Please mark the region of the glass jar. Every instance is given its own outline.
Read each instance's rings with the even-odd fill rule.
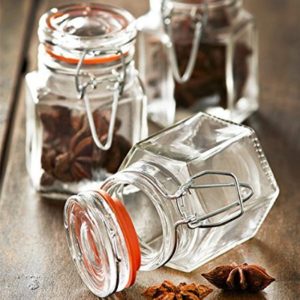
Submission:
[[[74,4],[57,8],[53,8],[41,17],[38,31],[40,43],[38,57],[38,70],[26,75],[27,95],[27,167],[35,188],[48,197],[63,197],[67,194],[77,193],[82,187],[94,182],[103,180],[117,171],[122,161],[133,144],[147,136],[146,99],[134,63],[136,29],[134,25],[134,19],[126,10],[103,4]]]
[[[175,116],[176,104],[173,97],[174,91],[174,82],[172,73],[167,56],[166,50],[162,41],[164,33],[162,25],[161,10],[161,0],[150,0],[150,11],[145,15],[140,17],[137,21],[137,28],[139,32],[138,39],[138,67],[139,73],[144,84],[148,100],[147,109],[148,118],[160,125],[164,127],[173,124]]]
[[[206,262],[254,236],[264,220],[278,195],[279,191],[271,170],[253,130],[247,127],[224,121],[202,113],[198,114],[175,125],[135,145],[127,156],[118,172],[107,179],[98,190],[78,194],[69,198],[65,207],[65,223],[70,251],[81,277],[93,293],[101,297],[128,287],[133,283],[137,270],[149,271],[165,265],[188,273]]]
[[[254,111],[258,109],[257,44],[257,37],[254,19],[243,7],[241,0],[151,0],[150,12],[139,20],[139,29],[141,33],[139,44],[140,56],[139,69],[149,97],[149,117],[163,125],[169,125],[174,117],[174,104],[184,114],[197,111],[205,111],[220,117],[241,123]]]

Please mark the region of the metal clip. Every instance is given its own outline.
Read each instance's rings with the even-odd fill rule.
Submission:
[[[173,7],[170,6],[169,2],[167,7],[166,2],[168,0],[163,0],[161,5],[162,19],[165,33],[163,41],[168,51],[168,55],[173,75],[175,79],[178,83],[183,83],[189,80],[191,76],[195,66],[198,51],[203,29],[207,21],[208,6],[207,1],[204,1],[204,14],[200,14],[196,7],[192,8],[191,13],[192,20],[195,21],[195,27],[193,41],[192,45],[191,52],[187,65],[183,75],[180,75],[180,73],[178,65],[178,61],[174,44],[172,37],[172,32],[171,23],[173,12]]]
[[[131,174],[133,172],[140,177],[151,183],[162,196],[162,197],[171,201],[176,201],[177,207],[182,217],[182,219],[175,224],[175,228],[182,224],[187,224],[189,228],[193,229],[198,228],[206,228],[222,226],[240,217],[244,212],[244,203],[252,197],[254,193],[252,187],[246,183],[239,182],[235,174],[230,172],[209,170],[205,170],[194,175],[188,179],[189,180],[180,186],[175,193],[169,194],[161,184],[161,183],[147,173],[136,172],[130,169]],[[184,196],[193,189],[223,188],[234,187],[237,193],[237,200],[214,211],[208,213],[200,217],[195,213],[191,215],[185,211]],[[233,179],[233,183],[201,184],[195,184],[196,179],[208,175],[227,176]],[[203,224],[203,221],[216,216],[229,210],[237,206],[241,209],[233,215],[216,223],[207,224]],[[247,194],[241,192],[241,187],[248,190]],[[155,166],[157,164],[150,163]],[[127,173],[124,169],[123,173]]]
[[[190,178],[187,182],[180,186],[178,190],[172,195],[168,195],[163,192],[164,196],[170,200],[175,200],[178,209],[182,217],[182,219],[178,221],[174,224],[175,234],[175,239],[174,243],[173,248],[170,254],[163,263],[163,265],[167,264],[171,259],[176,251],[177,246],[178,242],[178,232],[177,230],[180,225],[187,225],[189,229],[218,227],[226,224],[242,216],[244,212],[244,202],[248,200],[252,197],[254,193],[252,187],[248,184],[239,182],[237,178],[232,172],[214,171],[206,170],[196,174]],[[237,201],[206,214],[205,216],[198,217],[196,213],[190,216],[184,209],[184,196],[192,189],[222,188],[225,187],[235,187],[238,197]],[[208,175],[221,175],[231,177],[234,181],[231,183],[209,184],[195,184],[195,179],[202,177]],[[227,211],[237,206],[240,207],[239,211],[227,218],[225,218],[218,222],[214,223],[207,224],[203,224],[203,221]],[[248,189],[248,192],[243,198],[240,188],[241,187]]]
[[[221,226],[226,224],[238,218],[243,215],[244,211],[244,202],[250,199],[253,195],[253,191],[252,187],[248,184],[244,183],[240,183],[234,173],[229,172],[219,171],[214,171],[206,170],[195,175],[190,178],[186,183],[182,185],[179,189],[182,193],[181,197],[177,198],[176,201],[179,211],[185,220],[188,227],[192,229],[199,228],[208,228]],[[197,217],[196,214],[193,216],[188,216],[183,209],[184,205],[183,200],[183,196],[192,189],[224,188],[225,187],[234,187],[237,193],[238,199],[234,202],[209,213],[201,217]],[[207,175],[220,175],[230,177],[234,180],[232,183],[209,184],[194,184],[195,179],[202,177]],[[227,218],[225,218],[218,222],[214,223],[206,224],[202,222],[212,217],[216,216],[229,210],[239,205],[239,211]],[[248,189],[249,192],[242,198],[241,187]]]
[[[160,265],[165,265],[170,261],[176,251],[178,243],[178,229],[180,225],[186,225],[189,229],[218,227],[226,224],[242,216],[244,212],[244,203],[252,197],[254,193],[253,188],[247,183],[240,182],[235,174],[231,172],[209,170],[205,170],[190,177],[186,182],[179,186],[177,190],[172,194],[168,193],[168,192],[162,183],[153,176],[152,172],[143,172],[134,168],[120,171],[123,174],[124,178],[128,178],[127,175],[134,174],[134,175],[155,188],[155,190],[161,197],[167,201],[175,201],[181,218],[173,224],[175,234],[173,247],[168,256]],[[234,187],[237,194],[237,199],[231,203],[201,216],[198,216],[196,212],[188,212],[185,208],[185,196],[193,190],[196,189],[223,188],[228,188],[230,187]],[[233,182],[200,184],[194,181],[199,178],[211,175],[231,177],[232,181]],[[218,222],[207,224],[203,221],[221,214],[235,207],[239,207],[239,210],[230,216],[222,219]],[[153,167],[154,169],[158,167],[160,169],[164,167],[153,162],[147,162],[148,165]],[[122,184],[116,194],[122,194],[123,185]],[[144,162],[140,161],[135,163],[139,166],[143,165]],[[105,186],[105,182],[101,187],[106,189],[110,186]]]
[[[93,140],[97,147],[105,151],[111,148],[117,112],[119,98],[123,92],[126,80],[126,67],[125,56],[123,52],[119,49],[117,50],[107,50],[103,51],[97,50],[84,50],[76,68],[75,83],[76,89],[78,93],[78,97],[83,100],[85,105],[87,117]],[[114,84],[113,89],[113,98],[110,122],[107,137],[105,144],[100,141],[98,137],[92,113],[90,106],[90,102],[87,93],[87,89],[90,85],[94,90],[98,85],[103,83],[107,81]],[[81,69],[85,56],[90,52],[99,54],[111,54],[120,55],[122,64],[122,71],[121,75],[115,71],[113,72],[112,76],[106,77],[103,79],[98,79],[88,73],[80,74]],[[87,75],[90,79],[84,83],[80,83],[79,75]]]

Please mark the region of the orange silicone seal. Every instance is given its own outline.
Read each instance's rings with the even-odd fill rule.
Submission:
[[[126,287],[130,287],[135,281],[137,272],[140,267],[141,263],[141,254],[138,239],[138,237],[131,219],[127,211],[122,202],[117,199],[113,199],[109,194],[102,190],[98,190],[98,192],[111,208],[115,215],[121,230],[123,234],[128,252],[130,270],[129,279]]]
[[[107,56],[103,57],[87,58],[84,59],[83,62],[84,65],[91,65],[107,63],[113,62],[121,59],[121,54],[114,54]],[[66,57],[62,55],[56,54],[47,47],[45,47],[45,50],[47,54],[51,56],[57,60],[62,61],[69,64],[78,64],[80,60],[79,58]],[[126,56],[127,54],[128,53],[123,54]]]

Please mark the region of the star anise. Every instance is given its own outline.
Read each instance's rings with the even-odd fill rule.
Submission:
[[[265,269],[258,265],[254,264],[249,264],[245,263],[240,265],[234,263],[230,265],[225,265],[219,266],[207,273],[201,275],[208,280],[212,284],[221,289],[228,290],[238,290],[256,292],[262,290],[275,280],[275,279],[268,274]]]
[[[204,285],[197,284],[193,283],[189,284],[185,283],[180,283],[179,285],[175,285],[170,281],[166,280],[161,284],[152,286],[146,289],[142,294],[149,299],[160,300],[199,300],[203,299],[212,292],[212,289]]]
[[[44,110],[39,113],[41,121],[45,130],[46,130],[49,139],[55,137],[63,135],[69,134],[71,130],[71,114],[70,110],[66,107],[58,106],[51,106],[53,107],[48,107]]]
[[[80,180],[84,178],[90,179],[92,176],[91,170],[92,168],[92,157],[93,147],[94,143],[92,137],[85,137],[76,144],[71,150],[71,155],[70,160],[71,158],[70,172],[72,176],[76,181]]]
[[[42,179],[44,184],[51,184],[51,176],[64,182],[75,181],[80,180],[84,178],[91,178],[92,156],[93,142],[91,137],[86,137],[79,141],[73,148],[66,152],[58,154],[52,149],[44,149],[42,157],[42,166],[45,171]]]
[[[41,180],[42,185],[49,185],[53,184],[54,180],[57,179],[65,182],[78,181],[84,178],[91,178],[92,174],[91,175],[92,160],[91,153],[93,144],[91,137],[86,137],[79,142],[74,148],[62,153],[58,152],[53,149],[44,147],[42,155],[42,167],[44,170]]]
[[[117,133],[121,125],[121,121],[116,119],[113,135],[113,142],[111,148],[107,151],[103,151],[96,146],[93,140],[86,115],[70,114],[69,110],[55,106],[47,111],[40,113],[41,120],[43,124],[44,137],[41,162],[44,172],[41,179],[42,185],[52,185],[55,179],[65,182],[78,181],[82,179],[90,179],[92,176],[92,168],[105,168],[108,172],[112,173],[116,172],[127,153],[132,146],[124,137]],[[93,117],[98,137],[102,143],[106,142],[111,114],[109,111],[105,111],[98,109],[93,112]]]

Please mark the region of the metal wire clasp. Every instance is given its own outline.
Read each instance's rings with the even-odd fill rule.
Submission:
[[[172,251],[162,264],[163,265],[167,264],[172,258],[176,250],[178,243],[178,232],[177,230],[180,225],[187,225],[189,229],[204,228],[208,228],[222,226],[240,217],[244,214],[244,202],[248,200],[253,196],[254,192],[252,188],[249,184],[239,182],[235,174],[230,172],[206,170],[196,174],[190,178],[187,182],[180,186],[178,190],[172,195],[168,195],[164,193],[164,196],[170,200],[175,200],[178,209],[182,217],[183,218],[174,224],[175,232],[175,238]],[[202,216],[198,216],[196,212],[192,215],[185,210],[184,196],[191,191],[189,190],[196,189],[223,188],[234,187],[237,193],[237,200],[214,211],[208,213]],[[229,177],[233,179],[233,182],[229,183],[205,184],[195,184],[196,179],[208,175],[221,175]],[[204,221],[212,217],[214,217],[231,209],[239,205],[239,210],[230,216],[222,219],[218,222],[204,224]],[[241,187],[247,190],[247,194],[241,191]]]
[[[252,187],[248,184],[239,182],[237,178],[234,174],[230,172],[218,171],[213,171],[207,170],[197,174],[193,176],[184,184],[179,188],[181,195],[175,199],[176,201],[178,209],[183,218],[184,222],[180,222],[177,226],[184,223],[191,229],[200,228],[208,228],[221,226],[226,224],[238,218],[243,215],[244,211],[244,202],[250,199],[253,195],[253,191]],[[192,189],[224,188],[234,187],[236,191],[237,196],[237,200],[233,202],[214,211],[210,212],[203,216],[197,216],[197,214],[192,215],[188,215],[184,209],[185,208],[183,196]],[[208,175],[220,175],[232,178],[233,182],[229,183],[207,184],[196,184],[195,179]],[[230,216],[219,221],[214,223],[204,224],[203,222],[208,219],[214,217],[231,209],[239,205],[239,210]],[[242,197],[241,187],[249,191]]]
[[[76,89],[78,93],[78,98],[84,101],[88,121],[93,139],[97,147],[103,150],[107,150],[111,148],[117,112],[119,99],[123,92],[125,84],[126,78],[126,67],[125,56],[121,49],[117,49],[115,50],[84,50],[77,65],[75,79],[75,83]],[[113,87],[108,86],[107,89],[111,89],[113,92],[113,97],[110,122],[107,137],[105,144],[100,141],[97,134],[88,96],[87,93],[87,89],[89,86],[96,90],[98,84],[106,83],[104,82],[112,83]],[[88,53],[96,54],[99,55],[104,54],[119,55],[121,60],[122,65],[122,69],[121,74],[115,70],[112,71],[112,75],[104,78],[97,78],[91,74],[82,72],[81,71],[82,66],[85,58]],[[89,78],[86,82],[80,83],[80,76],[85,76]]]
[[[177,207],[182,218],[182,219],[175,223],[175,229],[180,225],[185,224],[191,229],[216,227],[224,225],[242,216],[244,212],[244,203],[252,197],[254,193],[253,188],[247,183],[240,182],[235,174],[231,172],[211,170],[204,170],[204,171],[197,173],[188,179],[185,183],[180,186],[175,193],[169,194],[161,184],[160,182],[146,173],[136,172],[138,176],[143,178],[152,184],[161,195],[166,199],[172,201],[176,201]],[[199,189],[226,188],[233,187],[236,189],[237,199],[228,205],[221,207],[204,215],[200,216],[195,212],[192,214],[185,209],[185,196],[193,190]],[[219,183],[198,184],[194,181],[199,178],[212,175],[230,177],[233,182]],[[218,222],[206,224],[203,221],[221,214],[237,206],[239,207],[239,210],[227,218],[222,219]],[[244,191],[240,191],[242,187]],[[126,173],[126,170],[121,172]]]
[[[161,4],[161,12],[164,31],[164,35],[163,42],[165,45],[169,55],[168,55],[173,75],[175,79],[178,83],[183,83],[189,80],[191,76],[194,69],[197,57],[200,41],[202,35],[203,29],[207,21],[208,7],[207,1],[204,1],[204,12],[200,13],[197,7],[193,7],[191,10],[190,15],[195,27],[191,51],[187,65],[183,75],[180,75],[178,63],[178,59],[176,55],[176,52],[172,35],[171,21],[174,14],[174,8],[170,2],[166,3],[168,0],[163,0]]]

